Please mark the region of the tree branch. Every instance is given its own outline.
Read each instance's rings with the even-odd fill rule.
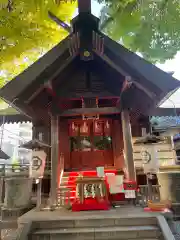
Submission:
[[[60,26],[70,33],[71,31],[71,27],[67,24],[54,15],[52,12],[48,11],[48,15],[51,19],[52,20],[58,24]]]

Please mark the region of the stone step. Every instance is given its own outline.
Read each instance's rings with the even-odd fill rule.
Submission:
[[[75,185],[62,185],[64,184],[60,185],[59,189],[72,189],[76,187]]]
[[[78,186],[74,183],[76,182],[70,181],[72,182],[68,181],[64,181],[64,183],[62,180],[60,186],[71,186],[75,187]]]
[[[50,239],[58,240],[59,239],[74,240],[74,238],[78,239],[79,240],[100,240],[109,239],[107,240],[116,239],[120,239],[118,240],[127,239],[135,239],[139,238],[141,239],[154,238],[158,239],[161,235],[159,228],[155,226],[125,226],[121,227],[115,226],[113,227],[109,227],[87,228],[75,228],[53,229],[40,229],[31,234],[31,239],[35,240],[37,239],[39,240],[42,235],[42,237],[49,236],[50,236]],[[45,239],[47,238],[43,238],[41,239]]]
[[[131,226],[149,226],[149,225],[153,226],[157,226],[157,219],[154,217],[139,217],[123,218],[120,216],[115,218],[111,217],[107,218],[91,218],[89,215],[88,218],[69,220],[63,219],[65,220],[61,220],[43,221],[39,221],[34,223],[36,229],[44,229],[49,228],[53,229],[76,228],[84,228],[88,227],[93,228],[98,226],[99,227],[103,227],[126,226],[124,227]]]

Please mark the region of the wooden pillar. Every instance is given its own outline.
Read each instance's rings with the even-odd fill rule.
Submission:
[[[129,112],[128,110],[123,110],[121,114],[122,127],[123,137],[124,145],[125,165],[127,172],[127,176],[129,180],[136,180],[136,175],[134,163],[133,154],[132,137],[131,132],[131,128]]]
[[[58,116],[52,116],[51,119],[51,205],[55,205],[56,204],[57,186],[58,186],[57,181],[58,183],[57,174],[58,165],[59,153],[59,136],[58,131],[59,133],[58,120]]]

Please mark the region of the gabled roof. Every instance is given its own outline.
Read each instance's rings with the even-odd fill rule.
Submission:
[[[179,118],[180,114],[180,108],[164,108],[159,107],[152,109],[150,112],[149,116],[165,117],[168,116],[174,117],[178,116]]]
[[[0,110],[0,126],[3,122],[5,123],[9,123],[24,122],[30,122],[31,120],[31,119],[24,115],[23,115],[15,109],[11,107],[3,109]]]
[[[142,112],[148,115],[151,109],[158,105],[166,96],[171,94],[180,87],[180,82],[174,78],[169,74],[162,71],[152,64],[139,57],[139,56],[125,48],[108,37],[99,32],[96,18],[92,15],[88,13],[81,13],[73,23],[73,31],[70,35],[22,73],[4,86],[0,91],[0,95],[6,102],[11,103],[13,102],[13,107],[18,108],[31,116],[32,111],[30,109],[29,104],[31,100],[37,94],[45,87],[45,83],[51,83],[53,79],[62,74],[64,70],[78,58],[82,57],[82,53],[90,52],[90,58],[92,54],[93,60],[91,61],[97,61],[97,69],[99,64],[105,64],[119,74],[120,81],[130,76],[130,80],[133,87],[126,91],[122,100],[125,107],[136,109],[140,108]],[[113,85],[113,77],[110,76],[109,83]],[[119,94],[120,96],[121,89],[119,89]],[[106,72],[106,68],[104,68],[104,72]]]
[[[150,92],[154,94],[155,94],[156,99],[160,101],[169,94],[171,94],[175,91],[180,87],[180,81],[179,81],[170,75],[170,74],[163,71],[151,63],[140,57],[136,54],[130,51],[121,45],[106,36],[104,39],[105,41],[106,54],[116,65],[124,70],[126,74],[129,74],[139,86],[140,87],[141,86],[145,88]]]
[[[152,117],[150,121],[151,123],[151,124],[155,130],[163,130],[171,128],[180,128],[180,116],[166,116],[162,117]]]

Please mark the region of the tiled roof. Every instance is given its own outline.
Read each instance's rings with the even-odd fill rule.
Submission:
[[[152,117],[150,121],[152,126],[155,128],[153,129],[164,129],[169,128],[180,127],[180,116],[166,116],[162,117]]]

